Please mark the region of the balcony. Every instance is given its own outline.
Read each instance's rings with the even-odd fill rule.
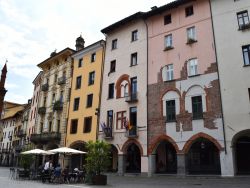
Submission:
[[[62,111],[63,107],[63,102],[59,101],[56,101],[53,106],[53,111]]]
[[[27,115],[23,117],[23,122],[26,121],[28,121],[28,116]]]
[[[21,138],[26,136],[26,134],[24,130],[19,130],[16,135],[17,137]]]
[[[61,133],[55,132],[45,132],[47,133],[35,134],[31,134],[30,141],[36,144],[38,143],[42,143],[45,144],[49,142],[56,141],[60,141],[61,137]]]
[[[248,29],[250,28],[250,23],[246,24],[239,25],[239,30],[243,30]]]
[[[66,78],[67,77],[63,76],[59,78],[58,79],[58,83],[57,81],[58,85],[62,85],[66,83]]]
[[[46,113],[46,107],[39,107],[38,110],[38,114],[41,114],[39,115],[44,114]]]
[[[189,45],[197,42],[197,40],[193,38],[188,38],[187,41],[188,46]]]
[[[138,100],[137,96],[137,92],[133,92],[135,93],[131,93],[130,96],[127,92],[125,95],[125,102],[132,103],[133,102],[137,102]]]
[[[43,84],[41,88],[41,90],[45,92],[48,91],[49,87],[48,83],[44,84]]]
[[[137,132],[137,126],[133,126],[133,124],[130,129],[127,130],[127,134],[126,132],[128,138],[133,138],[138,137]]]
[[[104,138],[107,139],[112,139],[113,138],[112,131],[112,127],[104,127],[103,130],[104,134]]]

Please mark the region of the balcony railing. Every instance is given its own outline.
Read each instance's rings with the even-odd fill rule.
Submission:
[[[16,135],[17,137],[21,138],[26,136],[26,134],[24,130],[19,130]]]
[[[53,106],[53,111],[62,111],[63,107],[63,102],[59,101],[56,101]]]
[[[112,127],[107,127],[103,128],[104,135],[106,139],[110,139],[113,138],[112,131]]]
[[[41,88],[42,91],[48,91],[49,87],[48,83],[44,84],[43,84]]]
[[[125,101],[130,103],[131,102],[137,102],[138,100],[137,96],[137,92],[135,92],[130,94],[126,93],[125,96]]]
[[[30,141],[34,143],[47,143],[53,141],[60,141],[61,137],[61,133],[55,132],[45,132],[47,133],[35,134],[31,134]]]
[[[63,76],[59,78],[58,79],[58,85],[62,85],[66,83],[66,78],[67,77]]]
[[[45,114],[46,112],[46,107],[39,107],[38,110],[38,114]]]
[[[132,138],[139,136],[137,134],[137,126],[133,126],[133,124],[130,129],[127,130],[127,137]]]

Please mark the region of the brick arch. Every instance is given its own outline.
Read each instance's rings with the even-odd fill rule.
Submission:
[[[196,84],[197,85],[193,85],[188,88],[186,92],[187,94],[192,88],[196,87],[200,87],[205,93],[205,88],[200,85]]]
[[[159,144],[163,141],[166,141],[172,144],[172,145],[175,149],[177,154],[180,151],[178,145],[176,143],[170,136],[166,135],[161,135],[159,136],[153,140],[152,145],[151,143],[148,149],[148,154],[152,154],[157,148],[158,144]]]
[[[123,81],[127,81],[128,83],[128,90],[129,94],[131,92],[130,89],[131,88],[130,85],[129,75],[125,74],[124,74],[120,76],[116,82],[115,86],[116,92],[116,98],[120,98],[121,96],[121,84]]]
[[[73,147],[75,146],[73,145],[78,145],[79,144],[80,145],[81,144],[85,146],[86,144],[86,142],[80,140],[72,142],[69,146],[70,148]]]
[[[123,145],[121,150],[125,155],[127,152],[128,147],[132,144],[134,144],[139,148],[141,156],[143,156],[143,149],[140,143],[140,142],[135,139],[128,139]]]
[[[209,135],[205,133],[200,132],[200,133],[193,135],[185,144],[182,150],[183,153],[188,153],[188,152],[192,145],[196,140],[200,138],[204,138],[208,140],[214,144],[219,151],[223,151],[224,149],[216,139]]]

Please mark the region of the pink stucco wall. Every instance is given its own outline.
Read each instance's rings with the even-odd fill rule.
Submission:
[[[207,69],[210,65],[216,61],[215,56],[211,17],[209,2],[208,0],[200,0],[198,1],[194,1],[171,10],[154,16],[147,19],[148,28],[148,32],[149,40],[148,38],[149,52],[149,73],[148,84],[152,84],[157,83],[158,74],[163,66],[169,64],[174,64],[174,79],[180,78],[180,73],[183,66],[186,61],[192,58],[198,58],[198,68],[199,74],[203,74]],[[196,31],[197,42],[191,45],[186,45],[187,39],[187,34],[186,32],[187,28],[191,27],[195,25]],[[164,37],[169,34],[172,34],[173,38],[173,45],[174,49],[168,51],[164,51]],[[194,13],[192,16],[186,17],[185,14],[185,8],[190,5],[193,5]],[[172,23],[164,26],[164,16],[170,13],[172,17]]]

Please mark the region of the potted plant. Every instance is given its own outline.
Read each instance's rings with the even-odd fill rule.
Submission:
[[[106,185],[107,183],[107,176],[103,174],[102,174],[108,167],[110,163],[110,159],[109,154],[111,148],[109,144],[107,142],[98,140],[96,142],[90,141],[87,144],[87,148],[86,165],[86,169],[88,180],[95,185]]]

